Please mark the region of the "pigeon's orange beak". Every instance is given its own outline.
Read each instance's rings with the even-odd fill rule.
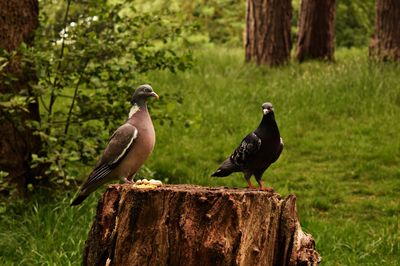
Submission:
[[[152,91],[151,96],[154,97],[158,100],[159,99],[159,95],[157,93],[153,92]]]

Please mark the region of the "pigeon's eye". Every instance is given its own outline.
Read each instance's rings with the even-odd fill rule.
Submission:
[[[145,88],[144,91],[147,92],[151,92],[151,89],[149,88]]]

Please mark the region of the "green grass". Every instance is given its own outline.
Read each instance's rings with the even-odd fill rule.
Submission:
[[[70,199],[66,197],[58,203],[51,199],[41,198],[28,203],[18,202],[9,206],[6,212],[1,214],[0,219],[0,265],[80,265],[82,260],[83,247],[93,219],[96,207],[96,202],[94,200],[76,208],[69,208]]]
[[[224,158],[230,154],[243,137],[257,126],[261,117],[261,104],[269,100],[274,104],[276,116],[286,146],[280,158],[264,175],[263,179],[279,193],[283,195],[294,194],[298,197],[297,206],[303,229],[313,235],[316,240],[317,248],[323,257],[323,265],[397,265],[400,258],[400,122],[400,66],[392,64],[377,64],[367,61],[367,50],[338,50],[336,63],[311,62],[302,64],[293,63],[283,68],[271,69],[243,63],[243,51],[238,49],[210,48],[197,53],[197,62],[192,70],[182,73],[153,72],[148,74],[146,79],[160,95],[178,93],[183,96],[183,103],[179,105],[163,106],[158,102],[151,103],[154,115],[165,112],[174,119],[173,126],[156,119],[157,144],[154,152],[146,166],[155,172],[156,177],[172,183],[190,183],[214,186],[245,187],[245,181],[239,173],[225,178],[212,178],[208,177]],[[99,191],[80,208],[68,208],[68,199],[55,203],[29,205],[24,209],[20,206],[5,210],[0,219],[0,265],[75,265],[80,263],[82,250],[95,210],[96,200],[101,196]]]

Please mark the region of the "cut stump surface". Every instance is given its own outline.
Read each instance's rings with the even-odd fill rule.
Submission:
[[[83,265],[317,265],[322,259],[315,249],[314,241],[311,235],[304,233],[301,229],[296,210],[296,197],[292,195],[283,200],[277,193],[244,189],[215,188],[187,185],[166,185],[153,189],[136,188],[129,184],[109,186],[98,205],[96,216],[85,245],[83,260]]]

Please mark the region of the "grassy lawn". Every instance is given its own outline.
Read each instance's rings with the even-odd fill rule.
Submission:
[[[282,68],[270,69],[243,64],[244,53],[241,49],[212,48],[196,53],[197,60],[193,69],[183,73],[151,72],[142,80],[152,84],[156,92],[162,95],[179,93],[183,98],[182,104],[168,104],[157,102],[151,104],[152,111],[156,116],[173,117],[173,123],[166,119],[156,119],[157,144],[154,152],[146,166],[154,172],[156,178],[172,183],[188,183],[217,186],[244,187],[246,183],[240,173],[224,178],[208,177],[232,151],[245,135],[256,128],[261,118],[261,104],[267,100],[274,104],[276,118],[285,142],[285,148],[280,158],[264,175],[263,180],[282,195],[295,194],[298,199],[298,210],[303,229],[313,235],[316,240],[317,249],[323,257],[323,265],[398,265],[400,253],[400,66],[391,64],[381,65],[367,61],[367,50],[338,50],[336,63],[309,62],[300,65],[295,63]],[[20,203],[2,213],[0,219],[0,265],[76,265],[80,263],[83,245],[92,221],[100,191],[91,196],[83,205],[77,208],[67,208],[70,195],[66,195],[62,202],[24,206]]]

